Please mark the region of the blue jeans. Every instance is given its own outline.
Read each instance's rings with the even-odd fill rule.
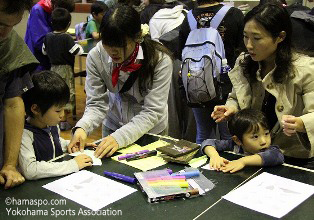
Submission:
[[[227,126],[227,122],[223,122],[217,123],[211,118],[211,114],[214,108],[214,106],[209,106],[211,107],[201,108],[192,108],[193,113],[195,118],[197,131],[196,138],[196,142],[197,144],[201,144],[204,140],[209,139],[219,139],[226,140],[231,139],[232,136],[230,134]],[[220,133],[217,133],[217,127],[218,128],[218,132]]]

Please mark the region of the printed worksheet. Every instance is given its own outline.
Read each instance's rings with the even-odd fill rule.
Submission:
[[[112,203],[129,195],[137,190],[133,188],[118,182],[85,170],[83,170],[76,173],[67,176],[47,184],[43,186],[43,187],[73,201],[78,203],[94,211],[96,211]]]
[[[314,186],[306,184],[296,181],[271,174],[264,172],[233,191],[222,197],[229,201],[253,210],[278,218],[281,218],[308,198],[314,193]]]

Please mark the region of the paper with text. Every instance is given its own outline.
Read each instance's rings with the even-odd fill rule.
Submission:
[[[94,211],[96,211],[108,205],[129,195],[137,190],[133,188],[118,182],[99,175],[93,173],[89,171],[83,170],[52,182],[45,185],[43,187],[73,201],[78,203]]]
[[[314,186],[306,184],[296,181],[271,174],[264,172],[233,191],[222,197],[229,201],[248,208],[257,211],[277,218],[281,218],[305,200],[311,196],[314,192]]]

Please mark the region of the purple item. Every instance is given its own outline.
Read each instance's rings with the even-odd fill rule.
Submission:
[[[104,175],[117,179],[121,180],[122,181],[134,184],[138,181],[136,179],[128,176],[113,172],[105,171],[104,170]]]
[[[134,156],[138,154],[141,154],[149,152],[149,150],[143,150],[129,154],[126,154],[122,156],[120,156],[119,155],[118,160],[122,160],[133,157]]]

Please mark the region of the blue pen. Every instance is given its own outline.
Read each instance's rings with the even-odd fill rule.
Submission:
[[[104,175],[117,179],[121,180],[122,181],[134,184],[138,181],[136,179],[128,176],[113,172],[105,171],[104,170]]]
[[[191,171],[176,173],[171,174],[171,176],[185,176],[186,178],[195,177],[193,176],[198,176],[200,175],[200,171],[198,170],[194,170],[196,171]]]

